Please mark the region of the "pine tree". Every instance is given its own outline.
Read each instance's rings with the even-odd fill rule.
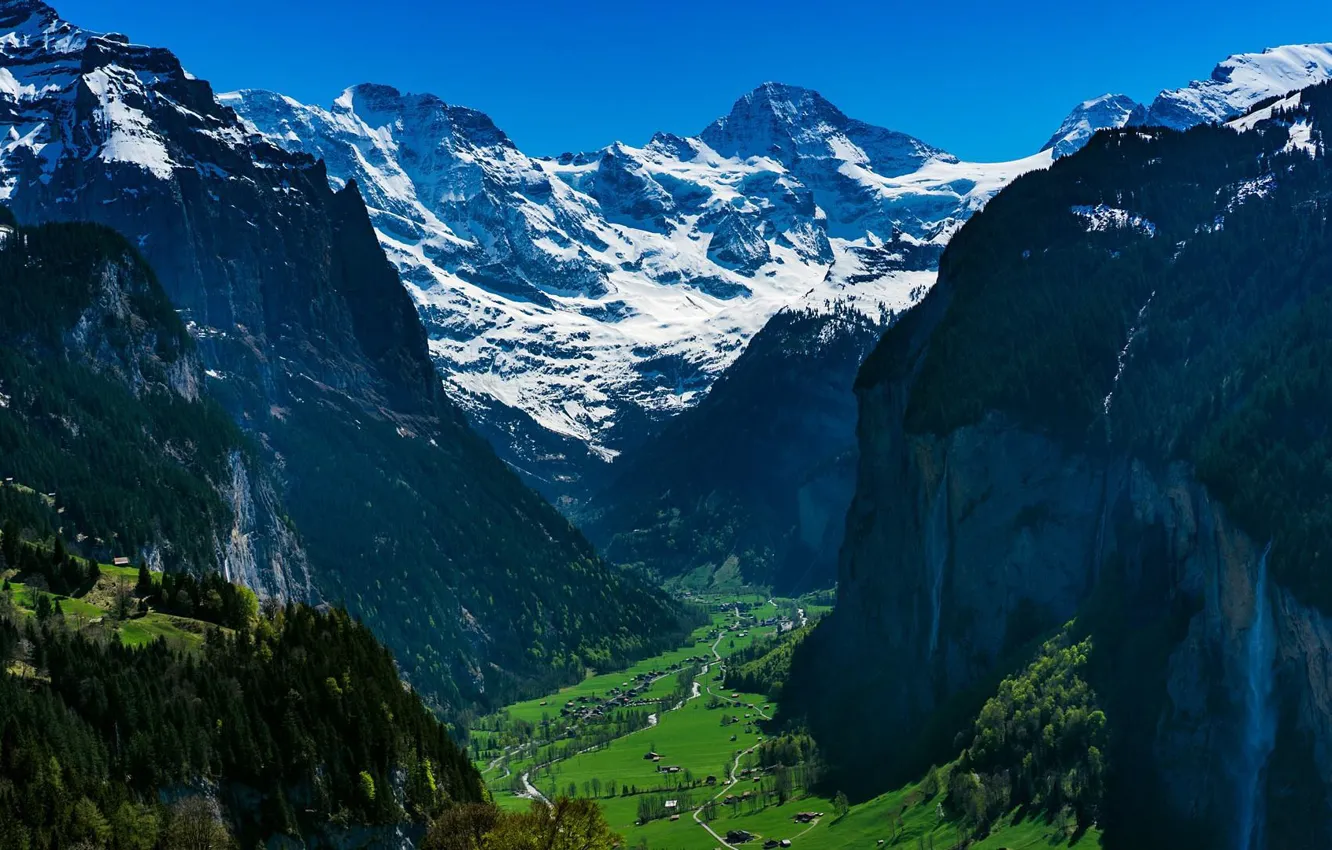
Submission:
[[[141,599],[152,595],[153,591],[153,583],[151,574],[146,564],[141,564],[139,568],[138,577],[135,592]]]
[[[6,566],[17,569],[19,557],[20,530],[16,521],[12,517],[3,524],[3,539],[0,543],[0,554],[3,554]]]

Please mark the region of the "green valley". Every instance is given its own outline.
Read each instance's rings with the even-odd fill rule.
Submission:
[[[478,720],[470,731],[473,757],[498,806],[518,812],[560,797],[594,800],[628,847],[652,850],[709,850],[721,846],[869,847],[952,848],[1099,847],[1097,829],[1080,828],[1071,809],[1003,806],[994,812],[983,838],[977,838],[976,820],[960,796],[972,771],[956,762],[932,770],[918,781],[852,805],[845,794],[827,786],[817,744],[799,729],[784,728],[774,719],[781,685],[791,654],[817,618],[830,610],[825,598],[779,599],[753,595],[691,597],[708,605],[711,619],[678,647],[615,673],[602,674]],[[886,730],[869,728],[863,734],[877,738]]]

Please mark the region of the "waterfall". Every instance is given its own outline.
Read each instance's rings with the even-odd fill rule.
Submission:
[[[1154,289],[1138,312],[1134,325],[1130,328],[1126,341],[1117,358],[1117,370],[1112,383],[1112,387],[1103,400],[1103,415],[1106,426],[1107,442],[1110,438],[1109,417],[1114,393],[1121,380],[1127,365],[1131,347],[1135,339],[1141,332],[1146,313],[1156,294]]]
[[[946,565],[949,549],[948,518],[948,462],[945,458],[945,464],[934,500],[928,525],[925,554],[930,573],[931,583],[930,587],[931,619],[929,643],[929,657],[933,658],[938,646],[942,597]]]
[[[1276,721],[1273,700],[1276,635],[1267,590],[1268,557],[1271,549],[1270,541],[1260,557],[1254,592],[1253,616],[1245,639],[1243,657],[1244,667],[1243,720],[1240,732],[1237,850],[1261,850],[1264,846],[1263,776],[1266,765],[1275,743]]]

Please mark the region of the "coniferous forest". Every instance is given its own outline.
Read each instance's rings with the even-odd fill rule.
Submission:
[[[67,629],[59,618],[18,620],[10,606],[0,627],[0,656],[24,671],[1,680],[0,806],[7,814],[0,831],[4,847],[57,847],[86,840],[126,847],[155,846],[148,823],[169,829],[176,812],[162,800],[198,796],[225,803],[239,837],[312,833],[327,824],[392,825],[403,821],[423,823],[451,803],[483,800],[478,777],[445,728],[400,681],[390,654],[344,612],[290,606],[272,610],[237,631],[210,630],[198,651],[180,651],[161,642],[137,649],[90,639]]]

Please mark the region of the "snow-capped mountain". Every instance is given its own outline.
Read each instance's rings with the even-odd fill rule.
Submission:
[[[1162,92],[1149,104],[1139,108],[1129,123],[1185,129],[1201,123],[1223,122],[1242,114],[1261,101],[1288,93],[1332,78],[1332,43],[1283,46],[1256,53],[1234,55],[1219,63],[1208,80],[1191,82],[1187,87]]]
[[[1129,126],[1161,126],[1182,130],[1201,124],[1226,122],[1244,114],[1259,103],[1332,78],[1332,43],[1282,46],[1255,53],[1234,55],[1217,64],[1208,80],[1194,81],[1184,87],[1163,91],[1149,104],[1139,104],[1124,95],[1108,94],[1082,103],[1068,116],[1045,147],[1061,157],[1080,149],[1097,130]]]
[[[909,136],[854,121],[813,91],[769,83],[740,99],[730,113],[691,138],[659,133],[642,148],[616,143],[598,151],[541,159],[526,156],[483,113],[374,84],[353,87],[324,110],[269,92],[244,91],[221,98],[277,145],[323,158],[335,186],[354,179],[362,189],[384,246],[416,300],[430,333],[432,350],[448,384],[510,461],[534,478],[576,474],[557,467],[582,445],[609,459],[627,436],[616,424],[660,418],[695,402],[769,318],[782,308],[848,302],[871,314],[907,308],[931,285],[938,255],[952,232],[1011,178],[1052,161],[1049,152],[1008,164],[969,164]]]
[[[641,148],[618,143],[596,151],[545,158],[528,157],[484,113],[381,86],[354,86],[326,110],[259,90],[214,97],[207,84],[190,78],[168,52],[78,30],[31,0],[6,0],[0,97],[0,199],[63,206],[65,217],[115,218],[122,228],[158,215],[166,199],[125,190],[137,178],[176,181],[185,193],[207,193],[217,181],[238,192],[240,170],[294,167],[304,153],[323,160],[334,189],[354,180],[368,204],[381,245],[399,271],[428,328],[431,352],[453,395],[508,461],[550,495],[562,495],[594,458],[608,459],[662,418],[692,405],[776,311],[844,302],[873,315],[910,306],[931,284],[938,256],[956,229],[1010,180],[1076,148],[1097,129],[1166,114],[1165,107],[1131,107],[1126,97],[1103,97],[1080,105],[1041,153],[1010,163],[968,163],[908,135],[852,120],[816,92],[769,82],[741,98],[731,111],[691,138],[659,133]],[[1236,111],[1329,71],[1329,47],[1291,47],[1226,60],[1209,81],[1160,95],[1156,103],[1195,103],[1195,123],[1223,108]],[[177,299],[201,327],[259,326],[263,317],[236,314],[254,301],[192,286],[186,270],[198,266],[225,278],[215,250],[195,251],[191,234],[144,246],[155,263],[180,272]],[[115,171],[117,180],[88,183],[77,195],[57,190],[78,184],[71,165],[86,156]],[[50,183],[58,164],[67,176]]]
[[[1079,104],[1066,118],[1042,150],[1053,150],[1055,157],[1066,156],[1082,148],[1097,130],[1124,127],[1140,105],[1126,95],[1118,94],[1106,94]]]
[[[691,137],[659,133],[641,148],[617,143],[596,151],[541,158],[527,156],[481,112],[370,84],[350,88],[326,110],[261,90],[221,97],[272,143],[324,159],[335,187],[353,179],[361,186],[383,245],[399,269],[430,331],[432,352],[450,388],[506,459],[550,496],[567,496],[590,458],[610,459],[644,432],[643,420],[659,420],[693,404],[779,309],[848,301],[871,313],[904,309],[929,288],[941,249],[966,219],[1012,179],[1080,148],[1097,129],[1153,121],[1181,127],[1240,114],[1258,101],[1325,77],[1332,62],[1330,48],[1305,45],[1234,57],[1220,64],[1210,80],[1162,93],[1149,108],[1117,94],[1080,103],[1038,154],[1012,163],[968,163],[911,136],[851,119],[815,91],[769,82],[740,98],[730,112]]]

